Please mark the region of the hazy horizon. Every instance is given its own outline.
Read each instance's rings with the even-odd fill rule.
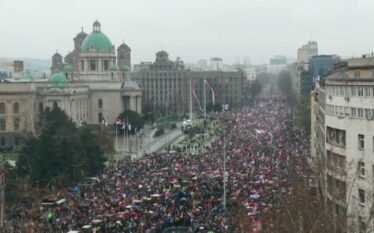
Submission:
[[[318,42],[320,54],[336,54],[345,57],[358,56],[372,51],[373,34],[367,32],[367,24],[374,21],[370,10],[374,8],[374,2],[367,0],[347,1],[349,0],[311,1],[290,0],[286,1],[270,0],[266,1],[256,0],[233,0],[229,1],[217,0],[194,1],[168,0],[148,0],[126,1],[115,0],[108,2],[93,0],[68,0],[61,2],[42,0],[1,0],[0,5],[2,11],[0,28],[3,33],[2,42],[0,46],[0,57],[23,57],[49,59],[56,49],[64,56],[73,49],[73,39],[83,26],[86,33],[92,32],[92,24],[96,19],[101,22],[102,30],[111,40],[116,47],[124,40],[132,48],[132,64],[144,61],[154,61],[156,51],[163,49],[170,54],[170,58],[181,57],[185,62],[192,63],[215,56],[222,57],[225,63],[230,64],[247,59],[253,64],[267,63],[269,58],[275,55],[283,55],[294,58],[299,47],[312,39]]]

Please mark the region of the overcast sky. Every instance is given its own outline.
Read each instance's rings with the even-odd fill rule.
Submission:
[[[222,57],[225,63],[231,63],[248,58],[252,63],[267,62],[269,57],[280,54],[296,58],[296,49],[309,40],[318,40],[320,54],[336,54],[344,56],[357,56],[374,50],[374,0],[204,0],[37,0],[0,0],[0,57],[32,57],[49,59],[56,49],[63,55],[73,49],[73,38],[84,26],[84,31],[90,33],[95,18],[101,22],[102,30],[117,47],[123,40],[132,48],[132,63],[154,60],[154,54],[161,49],[168,51],[172,60],[179,55],[185,62],[195,62],[201,58],[209,59],[214,56]]]

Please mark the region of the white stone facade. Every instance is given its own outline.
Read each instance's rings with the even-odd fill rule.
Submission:
[[[374,77],[372,71],[374,67],[374,59],[370,58],[363,59],[350,59],[345,67],[341,68],[331,75],[322,80],[317,81],[316,89],[312,94],[312,156],[315,166],[321,166],[325,169],[319,169],[321,179],[320,184],[324,192],[327,202],[330,206],[335,216],[337,232],[372,232],[374,228],[373,214],[374,200]],[[324,119],[317,113],[320,108],[324,108]],[[324,135],[317,132],[320,125],[323,129]],[[316,98],[324,96],[323,100]],[[323,140],[322,146],[318,143]],[[325,92],[323,96],[320,91]],[[324,85],[323,89],[320,84]]]

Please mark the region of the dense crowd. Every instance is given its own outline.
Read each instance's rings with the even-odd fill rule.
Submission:
[[[7,214],[6,224],[10,232],[68,232],[74,230],[82,232],[144,232],[157,233],[176,226],[188,228],[190,232],[239,232],[243,221],[252,224],[251,231],[260,231],[264,212],[276,209],[278,198],[286,198],[292,190],[292,179],[303,174],[303,165],[309,153],[309,141],[303,134],[292,129],[291,112],[283,100],[274,98],[255,101],[246,112],[227,112],[218,114],[219,123],[209,126],[208,132],[213,140],[208,148],[192,155],[186,151],[170,153],[149,154],[138,160],[133,161],[125,159],[110,164],[100,176],[54,195],[60,202],[50,206],[38,204],[38,210],[19,208]],[[227,189],[226,196],[226,209],[223,203],[223,173],[224,149],[226,153]]]

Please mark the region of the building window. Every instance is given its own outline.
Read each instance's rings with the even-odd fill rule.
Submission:
[[[44,108],[44,106],[42,102],[40,102],[39,105],[39,112],[43,112]]]
[[[101,108],[103,107],[103,103],[102,99],[99,99],[98,102],[98,107]]]
[[[1,137],[1,141],[0,139],[1,142],[1,146],[5,146],[6,142],[6,141],[5,137]]]
[[[355,112],[357,112],[356,109],[357,108],[351,108],[351,116],[355,118],[357,117],[357,113]]]
[[[98,112],[98,120],[99,124],[102,124],[103,116],[104,115],[100,112],[99,114]]]
[[[53,108],[58,108],[58,104],[57,101],[54,101],[53,104]]]
[[[85,68],[84,65],[84,60],[81,60],[81,69],[83,72]]]
[[[365,178],[365,163],[361,161],[358,162],[359,176],[361,178]]]
[[[356,78],[360,78],[360,70],[356,70],[355,72],[354,70],[354,77]]]
[[[364,135],[359,134],[358,137],[358,149],[360,150],[364,150]]]
[[[358,87],[358,96],[362,97],[363,95],[364,97],[364,92],[363,87]]]
[[[5,114],[5,103],[1,102],[0,105],[0,114]]]
[[[359,199],[360,205],[365,205],[365,191],[361,189],[358,189]]]
[[[95,60],[89,60],[89,65],[90,71],[96,71],[97,69],[97,61]]]
[[[17,102],[16,101],[13,105],[13,112],[14,114],[18,114],[19,112],[19,103]]]
[[[359,108],[358,109],[358,118],[363,118],[363,109]]]
[[[14,126],[14,130],[17,131],[19,130],[20,126],[20,120],[17,116],[15,119],[14,117],[14,123],[13,121]]]
[[[351,89],[352,91],[352,96],[356,96],[356,87],[354,86],[350,88],[353,88]]]
[[[105,71],[107,71],[109,68],[109,61],[107,60],[103,60],[103,65],[102,69]]]
[[[0,119],[0,131],[6,131],[6,120],[7,119],[4,118]]]

